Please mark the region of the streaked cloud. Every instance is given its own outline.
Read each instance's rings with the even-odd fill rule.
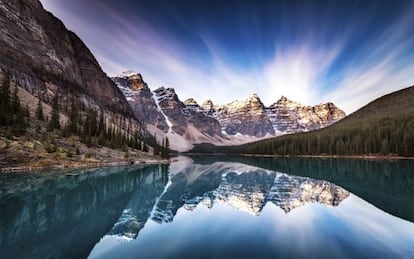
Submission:
[[[59,0],[42,0],[42,3],[83,39],[90,48],[105,71],[110,75],[115,75],[125,70],[135,70],[141,73],[152,90],[161,86],[174,87],[182,100],[193,96],[200,103],[209,97],[216,103],[225,103],[257,93],[266,105],[273,103],[282,95],[299,102],[311,105],[326,101],[332,101],[349,113],[382,95],[414,84],[414,16],[414,5],[406,2],[390,3],[384,1],[382,6],[374,3],[354,1],[344,8],[345,3],[315,6],[315,2],[294,6],[286,6],[287,11],[279,10],[283,5],[247,9],[254,3],[233,2],[234,8],[228,4],[211,7],[217,13],[204,11],[207,2],[198,2],[201,6],[175,6],[166,3],[153,12],[149,4],[124,1],[118,4],[124,8],[109,2],[91,1],[85,2],[77,0],[67,2]],[[95,17],[86,16],[94,10]]]

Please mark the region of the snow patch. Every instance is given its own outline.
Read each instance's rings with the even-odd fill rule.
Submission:
[[[121,78],[126,77],[130,77],[135,75],[139,75],[140,74],[134,71],[125,71],[115,77]]]
[[[124,96],[126,97],[127,101],[131,101],[135,98],[133,98],[135,95],[135,91],[132,90],[128,87],[123,86],[121,83],[117,82],[115,82],[116,86],[120,89]]]
[[[159,104],[159,100],[156,94],[154,94],[152,98],[153,98],[157,107],[157,110],[162,114],[165,119],[167,124],[169,127],[168,133],[170,133],[172,131],[172,127],[173,125],[171,121],[169,120],[168,116],[164,113]]]

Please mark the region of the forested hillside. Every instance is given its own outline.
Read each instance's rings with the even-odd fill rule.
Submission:
[[[200,153],[220,152],[223,153],[236,153],[274,155],[344,155],[348,156],[359,155],[385,155],[414,156],[414,87],[411,87],[386,95],[370,103],[332,126],[320,130],[304,133],[287,135],[234,147],[215,147],[211,145],[200,145],[195,147],[191,152]]]

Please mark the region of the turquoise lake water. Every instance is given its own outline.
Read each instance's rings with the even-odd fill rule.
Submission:
[[[143,167],[126,167],[60,172],[0,174],[0,256],[4,258],[276,258],[414,258],[414,161],[375,161],[342,159],[209,157],[178,157],[169,165],[154,165]]]

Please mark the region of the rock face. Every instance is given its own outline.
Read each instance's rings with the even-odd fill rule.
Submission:
[[[265,110],[272,124],[275,133],[284,134],[302,132],[319,129],[328,126],[337,121],[345,117],[345,113],[334,105],[333,103],[326,103],[313,106],[303,106],[296,102],[290,100],[283,96],[278,101]]]
[[[156,101],[159,106],[161,111],[166,117],[171,130],[175,132],[179,135],[184,135],[188,126],[187,121],[182,111],[186,107],[178,98],[173,88],[168,88],[160,87],[154,91]]]
[[[232,102],[226,105],[214,106],[213,110],[209,109],[208,108],[207,113],[212,112],[211,116],[219,121],[223,132],[228,135],[234,135],[239,134],[259,137],[263,137],[269,134],[274,135],[274,130],[265,110],[264,105],[256,94],[253,95],[240,101],[239,100]]]
[[[200,143],[207,142],[220,143],[222,138],[220,125],[218,121],[206,115],[194,99],[185,101],[184,103],[180,101],[173,88],[167,88],[161,87],[151,92],[147,85],[143,80],[141,74],[130,72],[126,72],[122,74],[112,78],[122,92],[123,92],[134,111],[138,119],[143,123],[147,130],[157,137],[160,143],[165,136],[170,139],[171,148],[178,151],[185,151],[191,149],[193,143]]]
[[[145,125],[152,124],[164,132],[168,132],[169,126],[167,125],[165,117],[161,114],[153,96],[153,94],[150,90],[140,74],[132,72],[126,72],[122,74],[112,78],[118,87],[124,94],[139,121]]]
[[[211,139],[221,136],[220,127],[218,121],[205,115],[194,99],[186,101],[187,105],[180,101],[173,88],[168,88],[160,87],[154,91],[156,102],[157,102],[161,112],[165,115],[167,122],[170,126],[170,132],[184,137],[192,143],[196,143],[202,141],[208,141],[209,137]]]
[[[328,126],[345,117],[345,113],[338,108],[332,103],[328,103],[312,106],[304,106],[283,96],[275,103],[266,108],[258,96],[254,94],[244,99],[234,101],[226,105],[215,105],[211,99],[207,100],[200,106],[195,99],[190,98],[182,102],[172,88],[161,87],[151,92],[139,73],[126,72],[112,79],[123,92],[133,109],[138,119],[143,122],[150,132],[160,138],[166,136],[170,137],[171,148],[180,151],[187,151],[196,143],[211,143],[217,145],[232,145],[244,143],[278,135],[316,130]]]
[[[126,119],[135,120],[133,112],[126,99],[122,93],[102,70],[90,51],[77,35],[67,29],[62,22],[44,9],[38,0],[0,0],[0,68],[1,72],[8,71],[12,82],[23,88],[33,95],[40,98],[45,102],[51,104],[54,95],[58,94],[61,96],[59,104],[64,111],[69,106],[73,97],[84,107],[103,110],[115,120]]]

